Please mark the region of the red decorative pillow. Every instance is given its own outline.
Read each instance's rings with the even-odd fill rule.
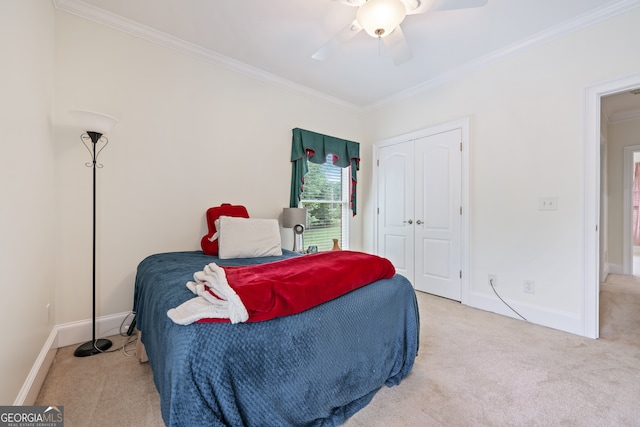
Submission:
[[[201,240],[201,247],[204,253],[208,255],[218,255],[218,236],[215,224],[215,221],[221,216],[226,216],[248,218],[250,217],[245,207],[241,205],[232,205],[228,203],[224,203],[219,206],[210,208],[206,211],[206,219],[209,231],[207,235],[203,236]]]

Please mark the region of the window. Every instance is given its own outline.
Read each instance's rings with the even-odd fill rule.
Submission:
[[[343,168],[333,165],[333,155],[329,154],[324,164],[308,163],[308,172],[304,178],[304,189],[301,195],[300,206],[308,208],[307,219],[307,226],[304,236],[305,247],[316,245],[319,251],[330,250],[333,246],[333,239],[338,239],[339,246],[343,249],[349,249],[349,217],[351,212],[349,204],[350,167]]]

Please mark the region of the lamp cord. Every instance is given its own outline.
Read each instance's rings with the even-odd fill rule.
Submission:
[[[521,315],[505,301],[500,296],[496,290],[493,284],[493,280],[492,278],[489,282],[493,291],[500,300],[510,309],[522,319],[527,322],[529,321]]]

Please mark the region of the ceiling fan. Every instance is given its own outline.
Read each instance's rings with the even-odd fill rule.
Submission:
[[[481,7],[487,4],[488,0],[333,0],[351,6],[358,7],[355,20],[324,44],[312,57],[317,60],[325,60],[342,44],[346,43],[363,29],[371,36],[383,41],[388,49],[395,64],[399,65],[411,59],[413,55],[400,26],[407,15],[413,15],[427,12]]]

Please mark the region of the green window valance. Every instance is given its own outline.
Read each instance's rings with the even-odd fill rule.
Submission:
[[[297,207],[300,200],[304,184],[304,177],[308,171],[307,161],[318,164],[324,164],[328,154],[334,154],[334,165],[344,168],[351,166],[350,201],[350,206],[355,217],[356,213],[356,195],[357,173],[359,169],[359,143],[329,136],[297,128],[293,129],[291,158],[292,166],[292,177],[290,201],[290,207]]]

